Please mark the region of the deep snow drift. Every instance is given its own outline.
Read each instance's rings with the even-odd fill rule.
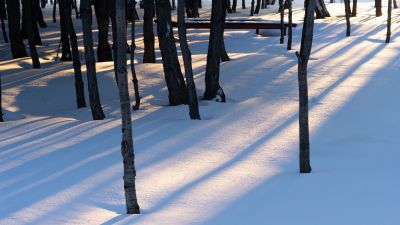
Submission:
[[[189,120],[187,106],[169,107],[159,51],[156,65],[142,65],[141,61],[143,50],[141,23],[137,27],[137,67],[143,104],[141,110],[133,112],[134,143],[137,169],[137,191],[142,214],[126,216],[122,179],[122,159],[119,148],[120,137],[119,101],[111,63],[97,63],[100,94],[107,118],[103,121],[91,121],[90,108],[76,109],[73,85],[73,72],[71,63],[53,62],[58,42],[58,25],[50,22],[50,9],[47,10],[49,28],[41,30],[45,47],[38,47],[43,69],[32,71],[29,58],[10,61],[9,46],[0,41],[0,69],[2,74],[3,106],[6,122],[0,124],[0,224],[158,224],[283,225],[396,225],[400,224],[399,138],[400,122],[399,92],[400,47],[399,10],[394,10],[392,43],[385,44],[386,14],[380,18],[374,18],[373,0],[359,3],[359,16],[352,19],[352,37],[345,37],[344,5],[340,3],[327,4],[333,17],[316,21],[314,43],[309,69],[312,174],[302,175],[298,174],[298,130],[297,63],[294,51],[286,52],[286,45],[280,45],[277,36],[257,36],[253,30],[228,30],[225,35],[228,52],[233,61],[221,65],[221,84],[229,98],[226,104],[207,101],[200,101],[201,122]],[[188,30],[198,95],[203,94],[205,63],[208,40],[208,30]],[[302,12],[300,1],[294,12],[295,20],[299,25],[294,31],[294,49],[299,50]],[[263,18],[278,20],[279,14],[265,14],[273,9],[263,10]],[[80,21],[76,22],[81,42]],[[80,41],[81,58],[83,63],[83,47]]]

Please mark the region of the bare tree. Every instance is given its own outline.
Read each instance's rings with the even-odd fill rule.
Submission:
[[[187,42],[187,38],[185,24],[185,17],[184,8],[185,0],[178,0],[178,27],[180,47],[182,52],[183,62],[184,60],[185,74],[188,91],[189,114],[191,119],[200,119],[198,104],[197,94],[193,76],[192,64],[191,53]]]
[[[284,12],[285,8],[284,4],[284,0],[279,0],[279,4],[280,20],[280,31],[281,29],[280,36],[280,44],[283,44],[284,42],[284,34],[285,30],[284,17]]]
[[[307,74],[307,70],[308,62],[311,52],[313,37],[314,20],[315,2],[317,0],[305,0],[305,13],[304,22],[301,41],[301,46],[300,53],[296,52],[298,60],[298,74],[299,96],[299,134],[300,144],[299,159],[300,173],[311,173],[310,156],[309,127],[308,120],[308,93]]]
[[[392,9],[392,0],[388,0],[388,13],[387,24],[387,28],[386,43],[389,43],[390,42],[391,34],[391,25]]]
[[[114,43],[116,46],[116,58],[114,58],[114,63],[116,63],[117,70],[115,72],[118,77],[118,85],[121,108],[122,130],[121,152],[123,159],[124,177],[123,175],[127,212],[129,214],[139,214],[140,210],[137,199],[135,181],[136,173],[134,159],[133,139],[132,132],[132,126],[129,93],[128,87],[126,55],[127,49],[126,40],[127,42],[126,33],[126,19],[125,10],[126,0],[116,0],[116,9],[115,13],[116,27],[112,30],[116,31],[116,39],[114,39]]]

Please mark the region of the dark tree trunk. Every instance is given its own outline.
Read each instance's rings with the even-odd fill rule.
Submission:
[[[35,14],[35,19],[36,17],[37,22],[41,28],[46,28],[47,26],[47,25],[44,20],[42,11],[41,9],[39,0],[34,0],[34,4],[35,6],[34,10]]]
[[[14,59],[17,58],[27,57],[27,53],[25,49],[25,47],[23,43],[20,31],[20,2],[15,0],[6,0],[7,4],[8,25],[9,29],[10,44],[11,48],[12,55]]]
[[[74,27],[71,16],[71,0],[60,0],[59,5],[61,10],[62,9],[63,9],[65,18],[63,18],[65,22],[66,28],[69,35],[71,41],[72,51],[73,65],[75,76],[75,87],[77,106],[79,108],[86,107],[86,105],[84,93],[84,85],[82,77],[80,58],[79,55],[77,39]]]
[[[124,177],[123,175],[127,213],[130,214],[140,214],[140,209],[137,200],[135,182],[136,172],[135,168],[132,129],[129,92],[128,87],[126,55],[127,49],[126,40],[127,42],[126,32],[125,0],[116,0],[116,14],[115,14],[116,26],[113,30],[118,34],[114,35],[118,38],[113,42],[116,44],[117,54],[113,62],[117,64],[117,69],[115,72],[118,77],[119,82],[118,83],[120,102],[121,108],[122,130],[121,152],[123,159]]]
[[[350,36],[351,31],[350,16],[351,12],[349,11],[351,10],[350,7],[350,0],[344,0],[345,9],[346,25],[346,36]]]
[[[31,1],[31,15],[32,19],[31,24],[32,22],[32,27],[34,35],[34,41],[36,45],[42,45],[42,43],[38,28],[38,24],[40,20],[40,16],[42,16],[41,20],[42,19],[43,21],[43,16],[41,13],[41,9],[38,0],[35,0]]]
[[[27,31],[29,47],[31,55],[32,63],[33,68],[36,69],[40,68],[40,63],[35,44],[34,35],[34,31],[32,25],[34,24],[32,24],[34,20],[32,16],[31,4],[30,0],[23,0],[24,2],[23,12],[25,15],[28,22],[26,24],[26,31]]]
[[[386,43],[389,43],[390,42],[391,34],[391,20],[392,14],[391,16],[392,12],[392,0],[388,0],[388,15],[387,24],[387,28]]]
[[[0,122],[4,122],[3,116],[2,105],[2,94],[1,81],[1,76],[2,78],[1,73],[0,71]]]
[[[230,61],[229,55],[228,54],[226,50],[224,39],[224,25],[226,21],[226,15],[227,11],[223,9],[222,13],[223,25],[222,33],[221,44],[221,51],[220,55],[222,63],[223,62]]]
[[[284,0],[279,0],[280,16],[280,44],[283,44],[284,42],[285,25],[284,24],[284,11],[285,9],[284,4]]]
[[[198,4],[198,0],[185,0],[186,2],[186,9],[187,17],[190,18],[197,18],[199,17],[199,13],[198,8],[199,8]]]
[[[242,9],[246,9],[245,2],[245,0],[242,0]]]
[[[132,15],[131,20],[132,24],[131,29],[131,42],[130,61],[131,65],[129,66],[131,67],[132,81],[134,86],[135,96],[135,104],[132,108],[134,109],[132,110],[138,110],[140,106],[140,100],[139,85],[135,69],[134,63],[135,47],[136,49],[135,38],[135,18],[134,14],[130,14]],[[134,2],[133,5],[135,7],[136,2]],[[133,1],[135,0],[131,0],[129,1]]]
[[[225,102],[225,95],[219,83],[219,79],[221,56],[221,46],[223,35],[223,31],[224,27],[222,10],[226,7],[226,0],[212,0],[211,24],[209,40],[205,78],[206,89],[204,95],[204,100],[209,100],[214,99],[218,94],[220,102]]]
[[[236,13],[237,5],[237,0],[233,0],[232,3],[232,10],[235,14]]]
[[[311,173],[310,156],[309,127],[308,120],[308,95],[307,72],[307,68],[308,62],[310,55],[312,46],[314,22],[315,0],[306,0],[305,5],[306,5],[303,29],[302,33],[300,53],[296,52],[298,60],[298,74],[299,96],[299,132],[300,144],[299,159],[300,173]]]
[[[172,0],[172,10],[176,10],[176,4],[175,0]]]
[[[144,0],[144,20],[143,24],[144,46],[144,50],[143,63],[155,63],[155,48],[154,44],[155,40],[153,29],[153,17],[155,13],[155,9],[154,0]]]
[[[112,1],[108,0],[95,0],[94,3],[95,13],[97,21],[98,27],[98,45],[97,52],[98,62],[100,62],[113,61],[112,52],[110,45],[108,41],[108,34],[110,19],[110,11],[111,7],[110,5]]]
[[[251,7],[250,16],[254,16],[254,10],[255,0],[252,0],[251,3]]]
[[[356,17],[357,15],[357,0],[353,0],[352,11],[351,15],[352,17]]]
[[[195,120],[200,118],[197,95],[195,84],[193,77],[192,64],[191,53],[187,42],[187,38],[185,24],[185,15],[184,8],[185,0],[178,0],[178,27],[180,47],[182,52],[183,61],[184,61],[185,74],[188,91],[189,114],[191,119]]]
[[[96,72],[95,60],[93,47],[92,28],[92,11],[91,6],[89,0],[81,0],[80,5],[80,9],[82,20],[83,37],[84,41],[85,57],[87,71],[89,96],[92,115],[94,120],[101,120],[105,118],[105,116],[101,106],[97,83]]]
[[[62,51],[61,61],[72,61],[72,56],[71,51],[70,42],[68,34],[68,27],[66,21],[65,9],[64,11],[60,2],[58,2],[59,7],[60,21],[61,38],[62,48],[61,47]]]
[[[56,14],[57,6],[56,8],[57,4],[57,1],[59,0],[54,0],[53,5],[53,23],[56,23]]]
[[[319,19],[327,17],[330,17],[330,14],[327,9],[325,4],[324,0],[316,0],[316,5],[315,10],[316,14],[316,18]]]
[[[4,20],[5,20],[7,16],[6,17],[6,13],[5,0],[0,0],[0,17],[2,30],[3,36],[5,43],[8,43],[9,42],[8,37],[6,31]]]
[[[398,8],[397,1],[395,0],[393,0],[393,5],[394,9],[397,9]]]
[[[254,14],[259,14],[259,13],[261,6],[261,0],[257,0],[256,6],[255,9]]]
[[[229,14],[233,13],[233,9],[232,11],[230,0],[227,0],[226,10]]]
[[[292,35],[293,37],[292,32],[292,0],[287,0],[288,8],[289,12],[288,15],[288,37],[287,46],[287,50],[291,50],[292,48]]]
[[[375,0],[376,16],[377,17],[382,16],[382,0]]]
[[[160,49],[162,57],[163,64],[166,82],[168,88],[169,94],[169,101],[170,105],[178,105],[187,103],[187,90],[181,70],[177,55],[177,51],[173,34],[171,19],[171,13],[169,0],[156,0],[157,26],[158,36]]]
[[[199,8],[202,8],[202,0],[198,0]]]

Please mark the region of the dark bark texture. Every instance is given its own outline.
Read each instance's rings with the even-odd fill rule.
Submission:
[[[288,37],[287,46],[287,50],[291,50],[292,48],[292,38],[293,34],[292,29],[292,0],[287,0],[288,10],[289,11],[288,14]]]
[[[351,31],[350,16],[351,12],[349,11],[351,10],[350,7],[350,0],[344,0],[345,11],[346,23],[346,36],[350,36],[351,35]]]
[[[376,15],[377,17],[382,16],[382,0],[375,0]]]
[[[108,37],[109,33],[108,33],[110,21],[110,12],[112,1],[108,0],[95,0],[94,3],[95,13],[98,26],[98,41],[97,56],[98,62],[102,62],[111,61],[113,60],[112,54],[112,50],[108,41]]]
[[[392,0],[388,0],[388,11],[387,26],[386,43],[389,43],[390,42],[391,34],[391,26],[392,10]]]
[[[20,3],[19,1],[11,0],[6,0],[7,4],[8,25],[9,29],[10,44],[11,48],[12,55],[14,59],[17,58],[27,57],[27,53],[25,49],[20,31],[20,20],[21,16],[20,11]]]
[[[356,17],[357,15],[357,0],[353,0],[353,2],[351,14],[352,17]]]
[[[144,20],[143,24],[144,46],[144,50],[143,63],[155,63],[155,39],[153,29],[153,17],[155,13],[155,9],[154,0],[144,0]]]
[[[60,13],[60,21],[61,37],[61,41],[62,45],[61,46],[62,52],[61,61],[72,61],[72,57],[71,50],[70,42],[68,32],[68,28],[66,18],[65,11],[62,6],[63,4],[60,2],[64,0],[58,0],[59,9]]]
[[[130,65],[132,77],[132,81],[134,86],[135,98],[135,104],[132,108],[134,109],[132,110],[138,110],[140,106],[140,100],[139,85],[135,68],[134,63],[134,59],[136,46],[135,41],[135,19],[136,19],[134,14],[131,14],[131,24],[132,22],[131,31],[131,42],[130,61]],[[136,3],[132,3],[131,4],[134,8]],[[131,0],[129,1],[133,1],[135,0]]]
[[[25,15],[28,22],[27,21],[26,28],[28,39],[29,47],[31,55],[32,63],[33,68],[36,69],[40,68],[40,63],[37,51],[35,44],[34,33],[32,21],[33,21],[31,6],[32,6],[30,0],[23,0],[24,2],[23,12]]]

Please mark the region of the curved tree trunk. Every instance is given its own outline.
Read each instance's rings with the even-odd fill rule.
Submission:
[[[115,30],[117,39],[113,39],[116,46],[117,54],[113,62],[117,64],[117,70],[115,70],[116,76],[118,76],[118,85],[121,109],[122,131],[121,152],[123,159],[124,176],[123,174],[127,214],[139,214],[140,210],[137,199],[135,182],[136,172],[135,168],[132,129],[129,92],[128,86],[126,58],[127,46],[126,29],[125,0],[116,0],[116,14],[115,14],[116,26],[113,30]]]
[[[155,13],[155,9],[154,0],[144,0],[144,20],[143,24],[144,46],[144,50],[143,63],[155,63],[155,49],[154,44],[155,40],[153,29],[153,17]]]
[[[6,0],[7,4],[8,25],[9,29],[10,44],[11,48],[12,55],[14,59],[17,58],[27,57],[27,53],[25,49],[20,31],[20,3],[19,1],[11,0]]]
[[[184,60],[185,74],[188,91],[189,114],[191,119],[200,119],[198,104],[197,94],[195,84],[193,77],[191,53],[187,42],[187,38],[185,24],[185,15],[184,8],[185,0],[178,0],[178,27],[180,47],[182,52],[183,62]]]
[[[174,105],[187,104],[187,91],[183,76],[181,70],[177,55],[175,40],[173,34],[171,18],[171,13],[169,0],[156,0],[157,26],[159,44],[161,52],[165,76],[166,82],[168,88],[169,94],[169,104]]]
[[[135,38],[135,21],[136,19],[134,14],[132,12],[131,16],[131,20],[132,24],[131,29],[131,42],[130,61],[131,65],[129,66],[131,67],[132,81],[134,86],[135,96],[135,104],[132,108],[134,109],[132,110],[138,110],[140,106],[140,100],[139,85],[135,69],[134,63],[135,47],[136,49]],[[134,5],[132,6],[135,7],[136,2],[130,4]],[[131,0],[129,1],[133,1],[135,0]]]
[[[91,6],[89,0],[81,0],[80,6],[80,10],[82,19],[83,37],[84,41],[85,57],[88,81],[88,87],[90,103],[91,108],[92,116],[94,120],[101,120],[105,118],[105,116],[101,106],[99,94],[98,89],[96,74],[95,60],[93,47],[92,30],[92,11]]]
[[[32,16],[31,4],[30,0],[23,0],[24,2],[23,12],[25,15],[28,22],[26,24],[26,31],[27,31],[29,47],[31,55],[32,63],[33,68],[36,69],[40,68],[40,63],[35,44],[34,33],[34,31],[32,25],[34,20]]]
[[[108,41],[108,37],[109,33],[108,33],[110,21],[110,11],[111,7],[110,5],[112,1],[108,0],[95,0],[94,3],[95,13],[97,21],[98,27],[98,43],[97,54],[98,62],[100,62],[113,61],[112,52],[110,45]]]

